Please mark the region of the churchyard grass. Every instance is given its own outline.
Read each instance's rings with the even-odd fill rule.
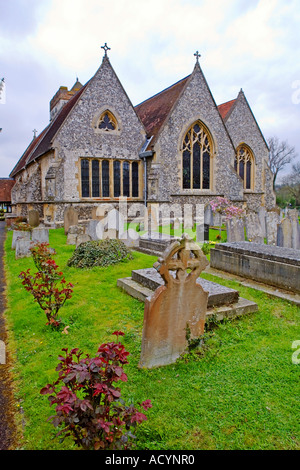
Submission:
[[[128,403],[136,403],[150,398],[154,407],[147,411],[148,420],[141,424],[137,432],[137,449],[181,450],[204,449],[300,449],[299,410],[299,365],[292,362],[292,343],[300,338],[300,314],[297,306],[233,282],[204,274],[205,278],[239,290],[241,296],[258,303],[259,311],[238,319],[210,325],[205,335],[202,349],[190,351],[173,365],[150,370],[138,368],[141,344],[144,304],[117,288],[117,279],[131,275],[131,270],[151,267],[158,258],[135,252],[133,260],[105,268],[81,269],[68,267],[67,262],[74,250],[74,246],[67,246],[63,229],[50,230],[50,245],[58,252],[54,259],[64,274],[66,281],[74,284],[73,295],[60,310],[59,315],[67,327],[65,333],[46,327],[44,313],[24,289],[18,276],[21,271],[35,266],[31,258],[16,260],[11,247],[12,232],[8,232],[6,243],[7,309],[5,314],[9,338],[8,351],[12,366],[16,415],[20,431],[19,448],[37,450],[76,449],[70,437],[60,445],[55,429],[47,420],[53,412],[46,397],[40,394],[40,389],[57,378],[56,365],[62,348],[79,348],[85,353],[94,354],[101,343],[114,340],[112,331],[121,330],[126,334],[121,340],[130,353],[129,362],[124,368],[129,380],[121,384],[123,398]]]

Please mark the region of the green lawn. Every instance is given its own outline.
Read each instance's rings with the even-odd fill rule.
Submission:
[[[124,401],[136,403],[150,398],[154,407],[147,412],[148,420],[138,428],[137,449],[182,450],[207,449],[300,449],[299,408],[299,365],[292,363],[292,342],[300,339],[299,307],[232,282],[205,275],[206,278],[240,290],[241,296],[258,302],[259,311],[242,318],[220,323],[207,332],[203,349],[197,353],[186,354],[176,364],[151,370],[138,369],[141,344],[144,305],[119,289],[116,284],[119,277],[131,276],[131,269],[151,267],[157,258],[134,251],[134,260],[111,267],[82,270],[65,266],[74,251],[74,246],[67,246],[63,229],[50,230],[50,245],[58,251],[55,258],[67,281],[74,285],[73,296],[58,313],[69,328],[67,335],[47,327],[44,313],[22,286],[17,274],[28,268],[35,269],[31,258],[16,261],[11,246],[12,232],[8,232],[6,247],[7,294],[8,298],[6,317],[9,336],[8,350],[13,360],[12,374],[14,378],[17,418],[21,433],[19,448],[31,450],[74,449],[72,439],[59,444],[55,428],[46,420],[53,412],[48,403],[47,396],[40,395],[39,390],[58,376],[55,370],[61,349],[78,347],[86,353],[95,354],[101,342],[115,340],[111,333],[117,329],[126,333],[122,340],[130,355],[125,371],[129,381],[121,384]]]

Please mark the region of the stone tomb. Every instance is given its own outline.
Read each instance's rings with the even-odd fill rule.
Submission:
[[[254,279],[253,280],[294,292],[300,292],[300,251],[289,248],[268,245],[264,245],[245,241],[243,242],[224,243],[216,245],[210,252],[210,267],[231,273],[246,278]]]
[[[187,348],[186,331],[187,322],[191,331],[191,339],[203,334],[205,321],[212,316],[219,320],[228,317],[236,316],[256,311],[258,305],[240,297],[237,291],[198,277],[201,271],[209,264],[198,244],[189,239],[189,246],[183,245],[186,241],[185,237],[180,241],[175,241],[169,246],[153,268],[132,271],[132,277],[118,280],[117,285],[129,294],[145,303],[144,323],[142,349],[140,367],[153,367],[173,362]]]

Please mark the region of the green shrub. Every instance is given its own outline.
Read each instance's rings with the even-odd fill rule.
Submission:
[[[72,256],[67,263],[70,266],[81,268],[90,268],[96,266],[107,266],[118,263],[125,260],[133,259],[130,251],[122,241],[117,239],[106,239],[104,240],[83,242],[76,248]]]

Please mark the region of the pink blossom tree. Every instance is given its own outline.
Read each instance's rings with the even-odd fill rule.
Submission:
[[[225,221],[233,218],[234,217],[242,217],[244,213],[243,209],[233,205],[227,198],[223,197],[217,196],[215,200],[210,201],[210,203],[213,213],[220,213],[220,215],[225,217]],[[220,230],[220,237],[221,235],[221,227],[222,223],[221,221]]]

